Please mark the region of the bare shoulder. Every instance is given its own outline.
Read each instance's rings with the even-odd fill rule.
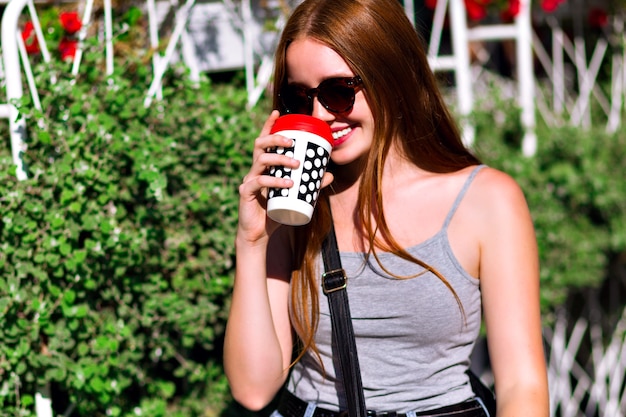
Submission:
[[[485,166],[477,175],[468,194],[469,196],[481,211],[485,211],[491,215],[495,214],[500,211],[516,210],[521,208],[526,209],[527,207],[525,197],[523,191],[517,182],[509,175],[499,170]]]
[[[498,241],[505,238],[507,233],[522,232],[530,237],[530,231],[533,227],[529,209],[523,191],[517,182],[509,175],[496,169],[485,166],[476,176],[465,197],[466,212],[471,220],[467,225],[484,244],[485,240]]]
[[[508,193],[517,194],[521,193],[521,188],[514,178],[513,178],[508,174],[497,169],[485,166],[478,174],[475,180],[475,184],[474,188],[482,194],[483,193],[489,194],[490,193]]]

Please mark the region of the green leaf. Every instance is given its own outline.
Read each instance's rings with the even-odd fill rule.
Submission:
[[[105,389],[105,384],[103,380],[98,376],[94,376],[94,377],[88,380],[88,384],[91,389],[96,393],[100,393],[104,391]]]
[[[76,294],[73,290],[69,289],[65,291],[63,297],[63,302],[68,306],[73,304],[76,298]]]
[[[78,251],[74,251],[73,256],[74,261],[78,264],[81,264],[86,261],[85,260],[87,256],[87,252],[84,250],[76,250]]]
[[[61,255],[66,256],[71,253],[72,249],[72,246],[69,244],[64,242],[64,243],[61,244],[59,248],[59,251]]]

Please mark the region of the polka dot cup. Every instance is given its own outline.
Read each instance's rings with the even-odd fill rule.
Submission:
[[[290,188],[271,188],[268,192],[267,212],[269,217],[280,223],[294,226],[307,224],[311,219],[319,193],[323,176],[331,154],[333,138],[328,124],[321,120],[307,115],[292,114],[279,117],[270,133],[283,135],[293,140],[293,146],[289,148],[278,147],[269,151],[287,155],[297,159],[301,162],[298,168],[293,170],[282,166],[271,167],[270,175],[281,178],[291,178],[295,184]]]

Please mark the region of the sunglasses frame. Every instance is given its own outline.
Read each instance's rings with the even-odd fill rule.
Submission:
[[[353,108],[357,92],[362,88],[363,81],[359,75],[352,77],[336,77],[325,79],[315,88],[307,88],[295,85],[285,84],[278,94],[282,109],[282,114],[304,114],[311,115],[313,111],[313,101],[316,96],[321,105],[328,111],[335,114],[348,112]],[[346,101],[350,103],[345,108],[339,109],[332,108],[326,101],[324,91],[325,86],[339,81],[345,84],[341,86],[352,91],[351,96]],[[304,92],[302,98],[307,97],[307,113],[300,113],[294,112],[288,108],[283,98],[284,94],[283,91],[287,88],[296,88],[300,92]]]

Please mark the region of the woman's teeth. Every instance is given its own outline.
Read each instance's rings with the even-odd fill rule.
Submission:
[[[352,128],[348,127],[344,129],[336,132],[333,132],[332,135],[334,140],[337,140],[346,135],[352,131]]]

